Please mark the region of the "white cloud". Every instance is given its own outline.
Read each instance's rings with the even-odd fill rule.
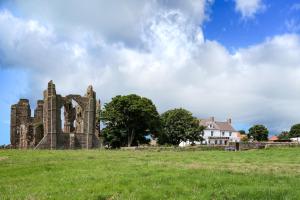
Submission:
[[[205,21],[205,4],[200,0],[202,6],[198,14],[200,18],[194,17],[192,21],[186,9],[177,9],[178,5],[169,4],[159,5],[159,9],[151,15],[144,18],[139,26],[140,30],[134,34],[139,45],[130,46],[121,34],[115,39],[108,39],[106,35],[96,27],[94,31],[92,24],[89,28],[76,26],[78,31],[74,33],[75,27],[69,24],[69,36],[55,26],[57,22],[53,19],[44,24],[35,18],[23,19],[15,16],[8,11],[0,12],[0,55],[2,65],[8,67],[21,67],[31,71],[31,84],[32,94],[28,94],[36,98],[41,96],[48,80],[53,79],[57,86],[58,92],[62,94],[75,93],[84,93],[87,86],[93,84],[99,97],[105,102],[115,95],[120,94],[136,93],[151,98],[158,107],[160,112],[175,107],[184,107],[190,110],[199,117],[206,117],[213,115],[220,119],[224,119],[229,116],[239,123],[251,124],[256,123],[264,123],[276,130],[287,128],[299,119],[300,108],[299,104],[300,94],[300,39],[298,35],[281,35],[268,39],[264,42],[247,48],[237,50],[234,54],[229,53],[227,49],[216,41],[205,40],[202,31],[197,22]]]
[[[88,3],[81,0],[67,0],[63,1],[59,0],[44,1],[38,0],[30,0],[26,1],[20,0],[15,0],[15,6],[22,16],[35,19],[45,23],[54,24],[56,31],[69,37],[76,32],[83,30],[90,30],[99,34],[108,42],[122,41],[124,44],[132,46],[138,46],[139,42],[138,38],[145,19],[146,20],[152,16],[157,12],[170,9],[177,10],[189,16],[189,20],[200,25],[207,17],[205,13],[205,8],[213,1],[211,0],[155,0],[108,0],[89,0]]]
[[[288,31],[292,32],[296,32],[300,31],[300,23],[297,19],[293,18],[290,19],[285,21],[285,25]]]
[[[235,7],[236,11],[240,12],[242,16],[244,19],[249,18],[253,18],[255,15],[256,14],[265,10],[266,8],[267,7],[263,4],[262,0],[235,0]]]
[[[296,3],[291,6],[291,10],[295,10],[296,11],[300,10],[300,3]]]

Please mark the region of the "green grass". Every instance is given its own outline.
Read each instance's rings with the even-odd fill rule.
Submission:
[[[0,199],[231,199],[300,199],[300,148],[281,149],[258,150],[239,152],[207,151],[121,151],[89,150],[66,151],[0,150]]]

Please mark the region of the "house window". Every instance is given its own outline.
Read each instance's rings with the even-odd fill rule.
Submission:
[[[211,131],[211,136],[213,136],[213,131]]]
[[[225,132],[222,132],[222,136],[226,135],[225,134]]]
[[[217,145],[217,140],[215,140],[215,144]]]
[[[232,136],[232,132],[229,132],[229,136]]]

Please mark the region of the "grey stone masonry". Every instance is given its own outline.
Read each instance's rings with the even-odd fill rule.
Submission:
[[[27,99],[22,99],[16,104],[11,106],[11,130],[10,134],[12,147],[17,148],[53,149],[66,149],[85,148],[87,149],[99,147],[100,144],[97,131],[101,121],[96,120],[96,114],[100,108],[97,104],[96,95],[92,86],[89,86],[85,95],[81,96],[76,94],[71,94],[64,97],[56,93],[56,88],[54,82],[50,81],[47,88],[44,92],[44,96],[43,100],[38,100],[36,109],[34,111],[34,117],[31,117],[31,112],[29,102]],[[71,101],[75,101],[78,105],[73,105]],[[61,117],[62,113],[64,117],[64,121],[62,121]]]

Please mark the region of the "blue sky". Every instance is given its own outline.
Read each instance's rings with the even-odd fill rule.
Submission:
[[[102,102],[106,102],[115,95],[135,93],[151,98],[158,107],[159,113],[171,108],[180,107],[187,108],[200,118],[215,116],[219,121],[231,117],[236,129],[247,129],[254,124],[264,124],[274,133],[289,129],[292,124],[300,122],[300,59],[300,2],[295,0],[278,1],[264,0],[228,0],[146,1],[140,0],[116,1],[90,1],[84,4],[80,1],[74,0],[61,1],[57,0],[50,1],[22,0],[0,1],[0,131],[0,144],[9,143],[10,105],[17,102],[19,98],[30,98],[32,113],[37,99],[42,97],[42,92],[49,80],[53,79],[57,86],[58,92],[62,94],[75,93],[84,93],[88,85],[92,84]]]
[[[300,29],[299,25],[300,19],[300,9],[296,9],[294,6],[300,3],[296,0],[275,1],[269,0],[261,1],[264,3],[265,7],[264,11],[259,12],[252,18],[241,18],[240,12],[235,12],[235,2],[232,0],[222,0],[220,1],[215,1],[211,8],[210,20],[207,21],[204,25],[204,31],[206,38],[218,41],[232,51],[259,43],[263,42],[266,38],[281,34],[293,32],[299,33]],[[295,22],[299,27],[295,30],[288,28],[286,23],[291,20],[295,20]]]
[[[1,131],[0,144],[8,144],[9,142],[9,135],[10,113],[10,106],[16,102],[17,102],[19,98],[25,96],[29,89],[27,85],[28,77],[26,73],[21,70],[1,69],[0,78],[1,81],[0,88],[1,93],[0,106],[1,113],[0,117],[1,123]]]

